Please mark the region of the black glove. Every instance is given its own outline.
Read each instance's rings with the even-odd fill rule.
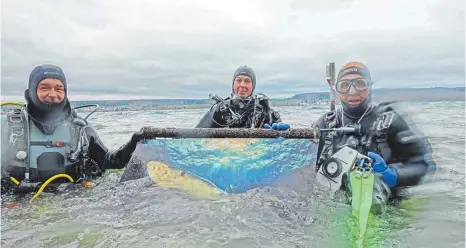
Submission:
[[[131,153],[135,150],[137,143],[142,140],[145,139],[145,133],[143,131],[140,131],[133,133],[129,142],[128,143],[128,147],[127,149],[131,150]]]
[[[141,131],[133,133],[129,141],[118,149],[114,151],[108,152],[107,153],[104,160],[104,169],[119,169],[124,168],[131,158],[132,154],[136,148],[138,142],[144,139],[144,133]]]

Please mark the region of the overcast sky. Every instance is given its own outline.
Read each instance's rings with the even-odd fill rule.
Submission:
[[[104,0],[40,0],[2,0],[1,59],[1,100],[14,99],[21,100],[31,71],[36,64],[52,63],[64,68],[69,84],[69,96],[71,100],[92,99],[169,98],[206,98],[211,91],[225,97],[230,93],[233,73],[240,65],[248,65],[255,70],[257,78],[257,90],[273,97],[284,97],[299,93],[328,90],[325,79],[325,65],[333,60],[338,68],[348,61],[361,61],[369,67],[378,88],[401,87],[464,86],[465,54],[465,33],[464,0],[397,0],[385,1],[363,0],[237,0],[233,1],[205,0],[156,0],[152,1]]]

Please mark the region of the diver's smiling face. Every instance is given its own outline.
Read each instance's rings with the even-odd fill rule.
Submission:
[[[64,100],[65,96],[65,91],[63,83],[60,80],[52,78],[48,78],[43,80],[39,83],[39,84],[37,88],[37,95],[40,101],[41,101],[47,104],[60,103]]]
[[[251,78],[247,77],[249,76],[240,75],[236,77],[233,85],[234,93],[237,96],[242,98],[246,98],[250,96],[252,94],[253,86]]]
[[[369,92],[369,87],[365,87],[361,84],[358,84],[356,81],[356,86],[351,84],[349,90],[345,93],[339,93],[340,97],[341,100],[347,104],[356,105],[360,104],[363,101],[368,98]],[[358,78],[362,78],[361,75],[355,74],[350,74],[341,78],[339,82]],[[358,89],[355,88],[358,87]]]

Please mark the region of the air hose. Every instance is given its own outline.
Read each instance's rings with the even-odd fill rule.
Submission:
[[[35,195],[31,198],[30,202],[31,202],[40,195],[47,185],[54,180],[58,178],[66,178],[71,182],[73,183],[74,181],[71,176],[70,176],[66,174],[57,174],[48,179],[39,189]],[[26,105],[25,103],[12,101],[6,101],[8,102],[4,102],[0,103],[0,106],[11,105],[15,105],[23,107]],[[86,119],[91,115],[98,109],[99,105],[95,104],[89,104],[91,105],[87,105],[76,107],[74,108],[77,109],[87,107],[95,107],[95,109],[88,114],[85,118]],[[18,180],[13,177],[10,177],[11,181],[17,185],[21,184]]]
[[[10,101],[8,102],[2,102],[0,105],[0,106],[9,105],[15,105],[23,107],[25,106],[25,103],[19,102]]]
[[[74,182],[74,181],[69,175],[65,174],[57,174],[48,179],[39,189],[35,195],[31,198],[30,202],[31,202],[40,195],[47,185],[54,180],[58,178],[67,178],[70,182]]]

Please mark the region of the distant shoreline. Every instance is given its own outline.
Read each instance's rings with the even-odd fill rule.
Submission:
[[[171,110],[194,109],[206,109],[211,107],[215,102],[210,99],[135,99],[133,100],[91,100],[71,101],[72,106],[80,106],[90,104],[98,104],[101,108],[97,111],[118,111],[154,110]],[[386,101],[421,102],[438,102],[465,101],[465,87],[456,87],[452,88],[444,87],[436,87],[432,88],[388,88],[374,89],[373,94],[373,100],[377,102]],[[271,98],[270,103],[272,107],[281,106],[298,106],[329,105],[329,92],[315,92],[311,93],[300,93],[288,98]]]
[[[396,100],[401,101],[431,102],[436,101],[465,101],[465,87],[457,87],[453,88],[441,87],[433,88],[388,88],[374,89],[373,94],[373,99],[377,101],[392,101]],[[107,107],[123,106],[132,107],[136,106],[160,109],[168,108],[163,106],[171,105],[171,108],[204,108],[212,105],[215,101],[208,99],[135,99],[133,100],[102,100],[80,101],[71,101],[72,104],[80,105],[89,104],[98,104]],[[284,106],[289,106],[313,103],[319,104],[323,101],[329,101],[329,92],[315,92],[311,93],[300,93],[288,98],[270,98],[271,105]]]
[[[198,110],[203,109],[208,110],[213,104],[202,104],[168,105],[161,105],[157,106],[145,105],[139,105],[135,104],[131,105],[120,106],[116,105],[112,106],[100,106],[100,109],[96,112],[102,112],[125,111],[133,111],[156,110]],[[295,106],[313,107],[318,106],[330,106],[330,101],[290,101],[288,102],[283,102],[275,103],[271,102],[271,107],[274,108],[278,107]],[[452,101],[402,101],[405,102],[454,102]],[[84,104],[80,104],[72,103],[73,106],[80,106]],[[88,111],[87,109],[84,109],[77,112]]]

